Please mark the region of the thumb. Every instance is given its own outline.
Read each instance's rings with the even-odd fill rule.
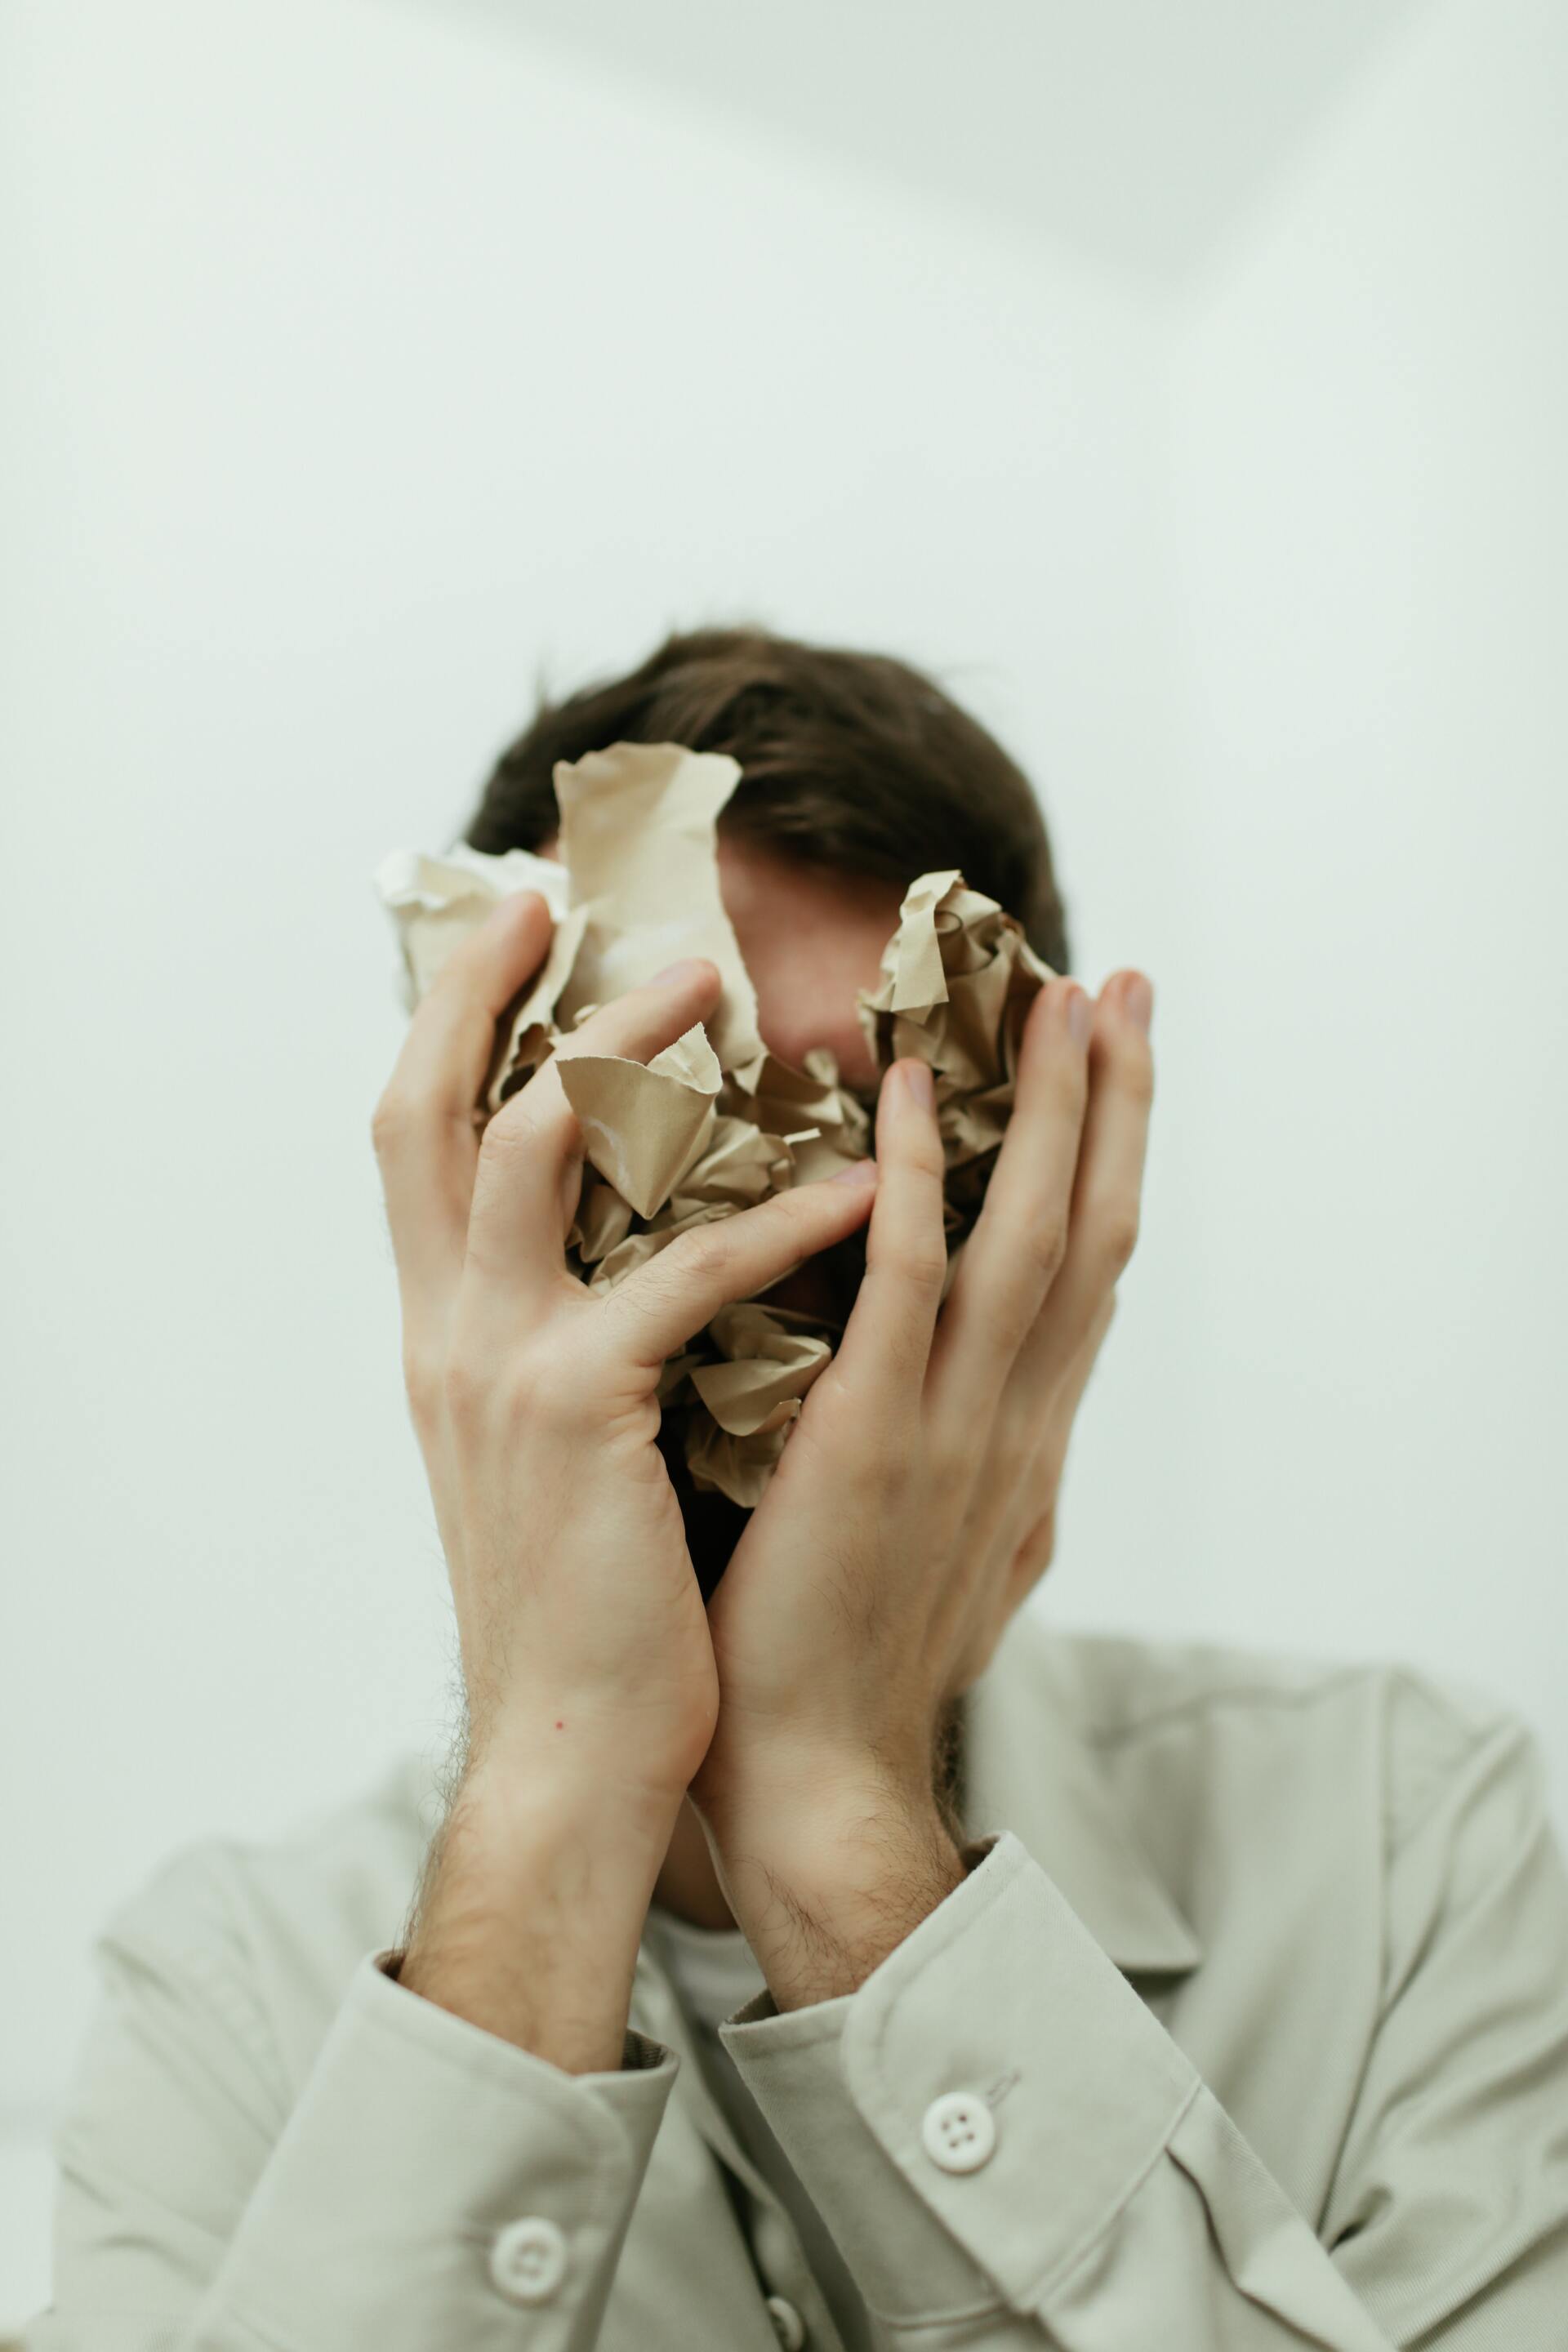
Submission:
[[[785,1192],[737,1213],[696,1226],[679,1235],[606,1295],[604,1311],[616,1320],[633,1362],[651,1370],[679,1350],[724,1305],[752,1297],[819,1251],[843,1240],[866,1220],[876,1192],[877,1163],[868,1160],[838,1173]]]

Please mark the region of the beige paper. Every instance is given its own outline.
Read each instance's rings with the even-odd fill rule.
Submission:
[[[722,1080],[719,1061],[700,1024],[645,1065],[627,1058],[563,1052],[556,1055],[563,1088],[583,1128],[588,1157],[611,1187],[642,1217],[651,1220],[669,1197],[679,1179],[700,1157],[715,1122],[714,1103]]]
[[[492,856],[459,843],[438,856],[404,850],[390,852],[374,872],[374,884],[382,902],[393,915],[399,939],[398,992],[405,1010],[412,1013],[452,950],[468,930],[486,919],[502,897],[527,887],[540,890],[558,923],[570,905],[570,879],[563,865],[521,849]]]
[[[1019,1034],[1031,1000],[1054,971],[1030,947],[1018,921],[984,895],[968,888],[955,871],[921,876],[901,902],[900,927],[881,957],[882,981],[877,990],[858,995],[859,1018],[880,1069],[908,1055],[924,1059],[932,1069],[937,1112],[947,1169],[950,1254],[955,1227],[965,1231],[978,1211],[973,1184],[951,1181],[969,1162],[988,1160],[1000,1143],[1014,1101]]]
[[[741,768],[726,755],[693,752],[680,746],[620,744],[571,764],[558,762],[554,778],[562,814],[561,855],[572,877],[573,905],[584,907],[588,923],[581,952],[562,1002],[567,1018],[580,1001],[609,1002],[682,958],[705,957],[719,966],[724,992],[712,1024],[712,1045],[724,1069],[749,1082],[763,1057],[753,989],[721,898],[714,847],[717,815],[740,780]]]
[[[516,849],[496,858],[460,845],[438,857],[400,850],[384,858],[373,878],[399,938],[401,1000],[411,1013],[458,942],[510,891],[540,888],[556,923],[547,962],[498,1021],[496,1050],[474,1114],[479,1128],[552,1054],[583,1130],[588,1165],[567,1247],[567,1266],[595,1291],[605,1292],[681,1234],[851,1163],[870,1150],[871,1124],[826,1045],[812,1048],[798,1070],[768,1053],[760,1037],[755,993],[720,896],[715,824],[742,772],[734,761],[671,745],[619,744],[554,770],[562,821],[559,860]],[[1029,948],[1018,921],[949,869],[912,880],[875,991],[860,992],[857,1009],[880,1072],[900,1057],[917,1055],[931,1066],[945,1159],[949,1275],[978,1211],[1015,1095],[1018,1033],[1029,1002],[1052,971]],[[761,1498],[808,1390],[841,1338],[841,1324],[768,1304],[765,1297],[726,1306],[662,1371],[658,1395],[693,1481],[750,1508]],[[720,1007],[647,1063],[573,1051],[572,1034],[590,1013],[685,955],[710,958],[724,981]]]

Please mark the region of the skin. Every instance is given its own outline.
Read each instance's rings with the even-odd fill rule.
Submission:
[[[1153,1076],[1140,973],[1117,971],[1095,999],[1067,976],[1040,991],[1023,1030],[1016,1106],[984,1202],[944,1303],[941,1143],[921,1064],[896,1064],[877,1096],[874,1160],[857,1180],[812,1184],[679,1239],[603,1299],[565,1273],[563,1246],[582,1179],[581,1133],[549,1065],[475,1136],[470,1117],[501,1010],[545,954],[550,918],[538,894],[520,892],[461,945],[419,1007],[373,1123],[404,1306],[404,1370],[452,1579],[470,1720],[466,1770],[416,1906],[402,1981],[571,2069],[618,2065],[637,1935],[652,1895],[698,1924],[743,1929],[781,2011],[851,1991],[965,1875],[932,1780],[937,1735],[950,1700],[983,1673],[1010,1618],[1049,1564],[1070,1427],[1136,1239]],[[815,1255],[864,1230],[867,1268],[838,1350],[810,1390],[775,1474],[704,1609],[674,1493],[657,1451],[658,1368],[724,1304],[795,1268],[773,1297],[807,1296]],[[854,992],[874,983],[901,892],[877,881],[805,871],[721,834],[720,880],[773,1050],[795,1064],[812,1044],[831,1045],[847,1084],[875,1084]],[[719,974],[701,961],[603,1008],[561,1050],[652,1055],[717,1003]]]

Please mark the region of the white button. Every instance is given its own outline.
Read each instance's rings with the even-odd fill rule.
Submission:
[[[513,2302],[529,2305],[542,2303],[554,2295],[563,2277],[567,2258],[566,2240],[558,2226],[547,2218],[535,2216],[516,2221],[499,2232],[492,2243],[489,2257],[490,2276],[498,2290]]]
[[[805,2342],[806,2329],[797,2308],[784,2297],[774,2294],[766,2298],[766,2307],[772,2318],[780,2345],[788,2352],[800,2352]]]
[[[942,2169],[956,2173],[969,2172],[985,2164],[995,2145],[995,2126],[990,2107],[977,2092],[957,2091],[940,2096],[928,2106],[922,2121],[922,2142],[929,2156]]]

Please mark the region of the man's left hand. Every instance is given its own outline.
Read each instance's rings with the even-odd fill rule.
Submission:
[[[885,1074],[877,1113],[878,1191],[868,1234],[867,1269],[837,1351],[813,1385],[768,1487],[732,1554],[708,1611],[721,1686],[719,1726],[689,1794],[703,1822],[730,1906],[758,1956],[781,2010],[852,1990],[966,1874],[933,1786],[938,1733],[950,1702],[982,1673],[1016,1610],[1050,1561],[1067,1439],[1137,1235],[1153,1076],[1148,1030],[1129,1003],[1141,976],[1118,972],[1095,1001],[1071,978],[1053,978],[1033,1003],[1021,1036],[1015,1106],[984,1198],[944,1298],[943,1153],[925,1065],[904,1059]]]

